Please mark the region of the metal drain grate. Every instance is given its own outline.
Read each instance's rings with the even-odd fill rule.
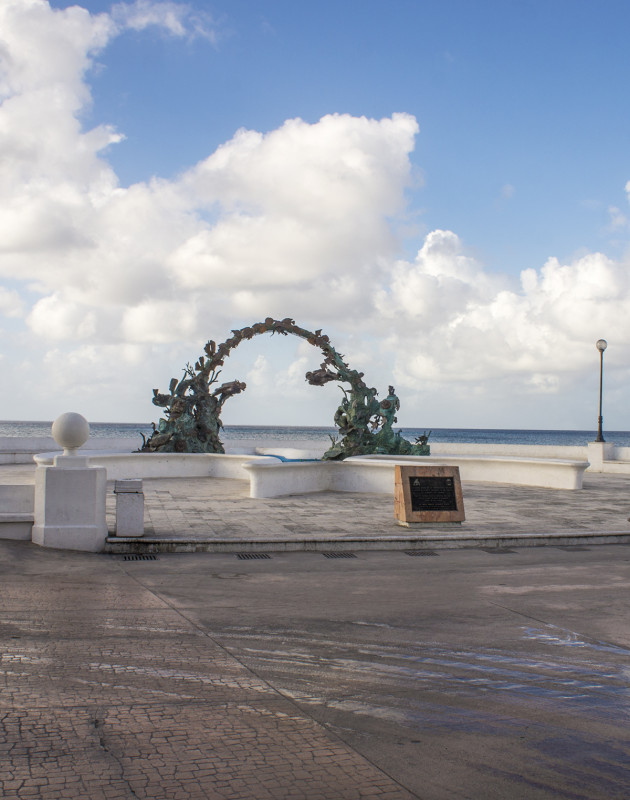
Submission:
[[[157,560],[157,556],[149,554],[134,554],[130,555],[124,555],[123,558],[124,561],[153,561]]]
[[[356,558],[356,554],[349,552],[323,552],[322,555],[327,558]]]
[[[517,552],[516,550],[506,547],[489,547],[485,548],[479,548],[484,551],[491,554],[516,554]]]
[[[269,559],[272,557],[265,553],[257,553],[244,552],[236,554],[237,558],[241,560],[262,559]]]
[[[427,557],[432,556],[438,556],[438,553],[436,551],[428,550],[410,550],[404,551],[406,555],[413,556],[423,556]]]

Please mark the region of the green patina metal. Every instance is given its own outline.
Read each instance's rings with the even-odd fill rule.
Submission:
[[[291,319],[277,320],[269,319],[232,332],[232,336],[217,346],[214,341],[208,341],[203,354],[194,365],[187,364],[182,380],[172,378],[168,394],[153,390],[153,404],[165,409],[164,416],[140,450],[144,452],[223,453],[224,448],[218,434],[223,426],[220,417],[222,407],[228,398],[243,391],[247,384],[237,380],[218,385],[221,368],[232,350],[243,341],[265,333],[298,336],[321,350],[325,358],[319,369],[305,374],[310,385],[321,386],[331,381],[347,384],[348,388],[342,387],[344,397],[333,418],[339,435],[331,438],[331,445],[322,458],[326,460],[342,460],[351,456],[374,454],[407,455],[428,455],[430,451],[427,441],[430,434],[419,437],[413,444],[393,429],[400,403],[393,387],[389,387],[388,396],[379,402],[376,389],[368,387],[363,380],[364,374],[351,369],[320,329],[312,332],[300,327]]]

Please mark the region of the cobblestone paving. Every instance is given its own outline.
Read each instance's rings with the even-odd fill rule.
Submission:
[[[0,543],[1,604],[0,619],[0,765],[0,796],[5,800],[121,800],[195,800],[203,798],[233,800],[341,800],[355,798],[406,800],[413,796],[234,659],[201,629],[144,588],[126,570],[123,562],[96,556],[39,553],[30,545]],[[23,554],[29,547],[27,572],[17,572],[10,561],[13,553]]]
[[[302,798],[306,800],[402,799],[416,797],[314,719],[307,707],[301,709],[242,663],[247,659],[228,654],[213,631],[220,614],[234,614],[219,601],[205,605],[204,619],[179,607],[176,594],[158,573],[151,587],[119,558],[43,550],[27,543],[0,542],[0,797],[6,800],[114,800],[136,798],[159,800]],[[404,531],[393,524],[391,496],[325,493],[267,500],[251,500],[246,482],[226,480],[145,480],[147,536],[245,539],[378,536]],[[467,521],[461,530],[480,533],[495,531],[630,530],[630,476],[587,475],[583,492],[465,483],[464,493]],[[108,493],[108,521],[113,529],[115,496]],[[525,617],[539,619],[539,609],[523,606]],[[568,601],[553,599],[553,609],[569,607]],[[607,586],[604,581],[594,589],[596,599]],[[33,470],[19,470],[25,483]],[[238,625],[229,629],[231,637],[239,635]],[[584,589],[582,579],[571,590]]]
[[[269,499],[253,499],[248,496],[249,486],[246,481],[227,479],[196,479],[148,479],[144,481],[145,505],[145,536],[151,538],[178,538],[194,540],[228,539],[253,541],[262,540],[378,538],[388,534],[399,537],[410,533],[394,523],[393,498],[387,495],[326,492]],[[630,531],[630,500],[628,496],[630,476],[587,475],[582,492],[466,482],[463,487],[466,521],[458,531],[467,534],[512,533],[517,532],[538,533],[569,531]],[[108,527],[112,532],[115,525],[115,497],[108,492]],[[422,528],[428,533],[444,530],[427,525]]]

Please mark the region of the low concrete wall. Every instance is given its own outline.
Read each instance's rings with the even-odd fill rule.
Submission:
[[[20,484],[18,485],[0,485],[0,539],[19,540],[30,540],[34,516],[34,485]]]
[[[90,465],[106,467],[108,480],[155,478],[211,477],[250,480],[250,497],[269,497],[331,490],[335,491],[376,492],[391,493],[393,489],[393,466],[397,463],[442,464],[459,466],[462,479],[563,489],[581,489],[583,472],[588,466],[587,460],[578,460],[489,455],[445,455],[391,457],[378,455],[350,458],[343,462],[298,461],[284,462],[270,456],[247,454],[104,453],[82,450],[82,454],[88,457]],[[35,456],[37,465],[52,465],[54,452]],[[289,452],[294,457],[302,453],[288,449],[276,449],[279,456]]]
[[[314,448],[306,446],[302,447],[292,447],[290,448],[284,447],[263,446],[265,447],[255,447],[252,452],[257,455],[272,455],[281,456],[288,459],[313,459],[317,460],[321,459],[327,447],[319,448]],[[225,452],[233,452],[230,449]]]
[[[513,456],[521,458],[554,458],[574,460],[587,460],[587,444],[580,446],[552,445],[493,444],[482,443],[430,442],[431,455],[460,455]]]
[[[585,460],[520,458],[504,456],[412,456],[392,457],[375,455],[349,458],[343,462],[285,463],[270,458],[251,461],[245,467],[250,476],[250,497],[266,498],[323,491],[339,491],[392,494],[394,490],[395,464],[448,465],[459,466],[462,480],[523,485],[554,489],[578,490],[582,488],[583,475],[589,463]]]
[[[63,451],[52,437],[0,437],[0,464],[32,464],[35,454],[52,452],[56,455]],[[91,438],[89,445],[91,451],[101,451],[131,453],[141,445],[141,438],[136,437],[132,438]]]
[[[608,442],[601,444],[592,442],[581,446],[538,445],[495,444],[450,443],[431,443],[431,455],[475,455],[529,457],[547,459],[585,460],[590,462],[588,471],[615,474],[630,474],[630,447],[618,447]]]
[[[340,463],[330,462],[281,462],[277,458],[262,458],[250,461],[244,466],[250,482],[250,498],[269,498],[297,494],[302,494],[333,490],[338,490],[336,477],[345,465]],[[370,488],[362,491],[372,491]]]
[[[359,465],[363,468],[370,464],[378,464],[390,471],[391,491],[393,491],[393,474],[395,464],[411,464],[459,466],[461,480],[500,483],[558,489],[578,490],[582,488],[584,473],[588,466],[588,460],[578,460],[506,456],[472,455],[434,455],[423,457],[404,456],[395,458],[377,455],[347,459],[346,464]],[[353,485],[362,480],[363,472],[359,471],[351,482]],[[350,478],[341,478],[346,482],[350,482]],[[353,487],[348,491],[357,491]]]
[[[557,458],[591,462],[588,468],[588,472],[601,472],[615,474],[630,475],[630,447],[617,447],[614,442],[607,442],[601,447],[602,453],[598,459],[593,457],[593,441],[583,445],[504,444],[459,444],[455,442],[432,442],[431,447],[431,455],[477,455],[500,456],[516,456],[520,458]]]
[[[129,479],[205,477],[249,479],[249,474],[243,468],[249,461],[266,458],[262,456],[251,455],[153,453],[105,453],[97,451],[81,449],[80,453],[88,458],[89,465],[106,467],[108,481]],[[33,457],[36,463],[43,466],[52,465],[55,453],[43,453]],[[276,459],[271,459],[274,463],[278,463]]]
[[[521,458],[588,460],[592,462],[589,471],[630,474],[630,447],[617,447],[612,443],[606,443],[603,459],[599,465],[595,459],[589,458],[589,443],[579,446],[502,444],[441,442],[431,442],[431,455],[466,455],[507,456]],[[0,437],[0,464],[30,464],[36,454],[53,452],[58,454],[60,450],[51,437]],[[282,455],[287,458],[320,458],[326,446],[314,445],[307,440],[298,442],[291,447],[269,445],[257,446],[256,440],[227,440],[225,444],[227,455]],[[127,453],[133,453],[140,445],[139,437],[114,439],[89,439],[89,451]]]

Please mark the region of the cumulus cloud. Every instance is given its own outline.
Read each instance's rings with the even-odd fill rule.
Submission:
[[[295,119],[267,135],[239,133],[218,152],[174,182],[156,180],[122,189],[111,179],[108,190],[102,191],[105,166],[94,153],[94,177],[100,187],[96,198],[87,173],[82,186],[72,185],[63,192],[52,180],[35,195],[20,199],[19,207],[0,209],[0,226],[10,231],[0,258],[0,270],[7,276],[33,279],[54,299],[55,309],[65,302],[74,310],[79,304],[108,320],[106,325],[93,325],[94,334],[105,327],[109,336],[132,332],[127,320],[140,317],[128,307],[142,308],[142,323],[149,328],[163,325],[163,334],[177,340],[184,329],[165,318],[163,302],[174,294],[190,307],[221,309],[224,321],[236,316],[297,313],[292,304],[303,292],[311,309],[317,308],[325,321],[342,301],[347,300],[346,315],[358,318],[369,301],[367,287],[379,281],[396,243],[386,218],[401,207],[416,122],[405,114],[379,121],[336,114],[311,125]],[[283,169],[279,153],[285,147],[296,150]],[[53,306],[44,298],[38,305],[37,318]],[[70,326],[55,327],[58,335],[74,336]],[[116,306],[121,324],[110,326]],[[189,326],[185,330],[192,336],[205,334]]]
[[[394,244],[387,218],[403,208],[403,190],[409,179],[409,156],[418,127],[414,117],[398,113],[391,118],[378,121],[344,115],[328,115],[314,125],[295,118],[267,135],[243,130],[203,162],[189,171],[179,182],[176,189],[199,206],[220,211],[217,221],[197,232],[172,253],[169,263],[182,286],[199,289],[209,283],[234,290],[245,282],[251,286],[274,288],[303,285],[324,277],[334,278],[341,272],[353,274],[363,272],[368,279],[378,268],[378,257],[390,254]]]
[[[396,263],[389,289],[381,291],[376,301],[382,320],[396,320],[386,348],[396,354],[395,373],[400,384],[417,390],[428,385],[482,384],[509,377],[515,386],[531,391],[553,393],[562,386],[563,376],[573,377],[589,367],[592,360],[592,345],[604,332],[617,342],[630,342],[630,291],[628,266],[614,261],[599,253],[589,254],[567,265],[551,257],[540,270],[528,269],[521,272],[520,286],[510,286],[506,278],[489,274],[465,252],[461,242],[453,232],[436,230],[429,234],[415,261]]]
[[[122,186],[107,157],[125,134],[105,124],[86,131],[80,122],[92,101],[88,76],[94,60],[123,31],[157,26],[171,36],[216,36],[213,23],[184,4],[143,0],[115,5],[110,13],[92,15],[78,6],[53,10],[45,0],[5,0],[0,6],[0,275],[0,315],[27,320],[20,339],[45,348],[42,364],[50,374],[62,367],[72,372],[71,386],[89,374],[101,393],[124,373],[131,379],[148,373],[151,359],[184,364],[210,334],[218,339],[232,327],[266,316],[289,317],[338,335],[342,349],[360,369],[368,359],[375,381],[385,387],[394,373],[398,389],[412,393],[462,385],[472,395],[507,377],[525,391],[553,394],[586,369],[590,344],[604,334],[620,343],[630,343],[630,294],[627,265],[592,253],[564,265],[554,258],[524,271],[519,283],[488,271],[469,254],[456,234],[447,230],[430,231],[414,260],[401,259],[398,236],[409,216],[404,192],[415,176],[410,159],[419,128],[414,117],[403,112],[378,120],[333,113],[312,124],[296,118],[269,132],[243,130],[177,178]],[[263,357],[249,369],[251,385],[274,386],[294,396],[313,357],[298,348],[290,366],[279,372]],[[115,361],[114,372],[103,367],[108,357]],[[514,192],[507,183],[501,192],[506,199]],[[20,368],[33,369],[27,359]]]
[[[0,110],[0,128],[13,156],[0,166],[0,275],[34,281],[43,294],[27,318],[34,333],[41,334],[48,324],[51,339],[177,340],[205,335],[197,326],[195,308],[219,308],[226,323],[234,316],[273,313],[266,302],[270,294],[280,291],[271,305],[285,317],[295,294],[305,293],[326,319],[331,289],[360,298],[359,285],[377,281],[396,244],[387,218],[402,210],[417,122],[404,113],[380,121],[332,114],[311,125],[297,118],[266,134],[242,130],[201,163],[193,166],[175,181],[158,180],[122,188],[107,160],[106,148],[119,142],[123,135],[106,125],[84,132],[79,114],[91,101],[87,78],[91,60],[123,26],[144,27],[154,23],[179,36],[191,20],[186,5],[142,2],[116,5],[111,15],[92,16],[79,7],[53,11],[43,0],[5,4],[2,11],[7,96]]]

